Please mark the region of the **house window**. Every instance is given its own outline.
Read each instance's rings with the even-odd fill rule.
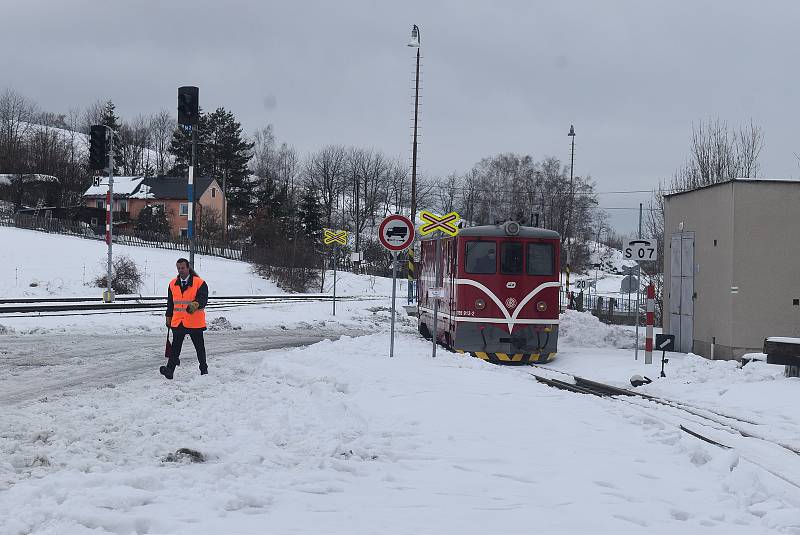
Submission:
[[[216,196],[216,188],[212,187],[211,194],[212,198],[215,198]]]
[[[181,228],[180,231],[180,236],[183,238],[188,238],[188,228]]]
[[[96,208],[100,209],[104,209],[105,207],[105,205],[104,200],[100,199],[97,199],[96,202]]]
[[[124,212],[128,210],[127,200],[118,200],[116,203],[116,210]]]
[[[188,203],[180,203],[180,215],[183,216],[188,216]]]

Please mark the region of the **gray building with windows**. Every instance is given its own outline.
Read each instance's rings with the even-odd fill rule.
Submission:
[[[695,353],[713,359],[740,358],[744,353],[762,351],[764,339],[769,336],[800,336],[800,197],[800,181],[757,179],[738,179],[665,196],[664,259],[664,332],[676,335],[676,350]]]

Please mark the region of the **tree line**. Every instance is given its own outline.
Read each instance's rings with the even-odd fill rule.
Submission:
[[[348,249],[362,251],[368,263],[388,268],[388,257],[377,242],[374,230],[386,213],[410,213],[411,173],[406,162],[375,149],[331,144],[301,156],[289,143],[279,141],[271,124],[247,136],[232,111],[221,107],[209,112],[202,110],[196,132],[198,144],[195,176],[211,176],[224,185],[229,204],[225,222],[199,221],[199,234],[212,238],[226,237],[230,242],[251,247],[270,276],[299,264],[320,266],[327,252],[321,245],[322,227],[349,230],[353,237]],[[91,124],[104,124],[114,129],[115,173],[119,175],[185,176],[191,159],[191,141],[188,133],[177,125],[175,114],[166,110],[121,121],[111,100],[61,114],[42,112],[36,104],[7,88],[0,95],[0,172],[13,177],[5,196],[18,207],[35,205],[40,199],[47,206],[68,206],[81,204],[83,192],[91,185],[92,174],[88,166],[88,134]],[[507,153],[481,158],[470,170],[441,177],[418,175],[417,208],[443,213],[458,211],[467,225],[489,224],[511,219],[555,230],[562,235],[563,249],[571,251],[573,269],[580,269],[588,262],[588,240],[614,236],[607,224],[607,216],[598,206],[594,183],[589,175],[570,178],[569,168],[553,156],[537,160],[529,155]],[[143,212],[140,226],[149,230],[166,228],[163,214]],[[30,183],[33,175],[53,176],[50,182]]]

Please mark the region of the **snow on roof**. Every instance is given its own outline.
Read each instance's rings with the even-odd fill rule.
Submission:
[[[143,176],[120,176],[113,179],[113,191],[114,195],[129,196],[136,192],[144,178]],[[108,191],[108,177],[101,177],[100,185],[96,186],[93,185],[87,189],[84,195],[89,196],[95,195],[100,196],[106,195]]]
[[[151,187],[146,184],[142,184],[134,193],[129,195],[130,198],[144,199],[155,198],[155,195],[151,193]]]
[[[42,182],[57,182],[60,180],[56,177],[51,175],[37,174],[0,174],[0,185],[9,185],[11,181],[14,177],[21,176],[23,183]]]

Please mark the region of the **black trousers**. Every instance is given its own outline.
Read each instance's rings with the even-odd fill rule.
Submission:
[[[200,370],[207,370],[206,353],[203,334],[203,329],[189,329],[182,327],[172,328],[173,335],[172,346],[172,353],[167,366],[173,369],[176,367],[181,352],[183,341],[188,333],[196,350]]]

